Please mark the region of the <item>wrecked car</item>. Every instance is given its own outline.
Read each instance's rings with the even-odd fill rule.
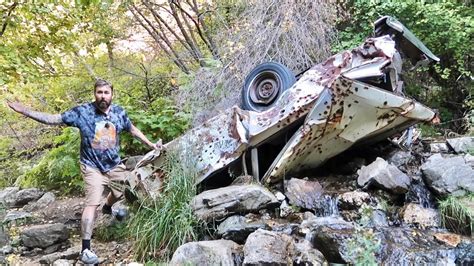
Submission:
[[[416,67],[440,60],[401,23],[392,17],[382,17],[375,22],[374,37],[367,38],[361,46],[334,55],[304,72],[298,79],[285,67],[276,63],[267,63],[256,67],[246,79],[242,94],[242,107],[235,106],[223,113],[212,118],[198,127],[192,129],[180,137],[164,145],[165,150],[180,149],[180,154],[187,154],[194,158],[199,175],[196,184],[223,174],[229,176],[230,167],[240,166],[242,173],[250,169],[254,178],[265,183],[277,182],[288,175],[319,166],[329,159],[357,144],[379,141],[404,130],[417,123],[436,121],[437,117],[435,111],[403,95],[403,82],[400,78],[403,55]],[[128,180],[131,188],[141,190],[152,196],[158,192],[154,183],[155,173],[163,164],[166,152],[150,151],[136,166]]]

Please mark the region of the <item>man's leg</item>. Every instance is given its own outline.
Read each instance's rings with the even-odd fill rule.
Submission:
[[[108,172],[107,176],[109,180],[109,184],[108,185],[111,190],[107,197],[106,202],[101,210],[105,214],[112,214],[112,205],[116,202],[122,197],[124,188],[124,183],[128,174],[130,174],[126,169],[125,165],[119,164]],[[126,210],[118,210],[118,212],[114,214],[119,221],[125,218],[126,214]]]
[[[81,261],[87,264],[95,264],[99,262],[97,255],[91,251],[91,240],[93,229],[95,217],[95,213],[98,206],[99,206],[102,195],[104,188],[104,177],[102,173],[96,169],[85,165],[81,163],[81,171],[85,184],[85,190],[86,194],[85,203],[85,207],[82,214],[81,224],[82,242]]]
[[[83,211],[82,216],[81,222],[82,244],[82,251],[85,249],[91,249],[90,245],[91,235],[92,237],[93,226],[95,218],[95,213],[98,206],[86,206]]]

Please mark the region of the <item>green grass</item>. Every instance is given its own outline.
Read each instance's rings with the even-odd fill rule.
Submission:
[[[127,223],[126,221],[124,222],[114,222],[110,225],[106,224],[106,225],[95,228],[94,236],[97,240],[105,242],[118,241],[124,241],[127,239],[128,233]]]
[[[196,188],[195,183],[196,173],[193,160],[186,158],[186,154],[175,152],[168,152],[164,168],[166,175],[163,191],[159,197],[155,199],[146,199],[142,201],[135,214],[130,221],[129,228],[129,232],[134,240],[134,245],[133,249],[138,260],[145,261],[167,261],[178,247],[187,242],[197,239],[197,230],[199,223],[197,219],[193,214],[190,205],[190,201],[196,194]]]
[[[441,215],[441,219],[443,226],[457,233],[467,235],[472,235],[474,227],[474,204],[473,202],[474,198],[474,194],[470,194],[463,197],[457,197],[451,196],[445,199],[438,202]]]

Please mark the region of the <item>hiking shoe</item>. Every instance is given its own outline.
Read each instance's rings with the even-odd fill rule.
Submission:
[[[102,213],[105,214],[110,214],[108,215],[112,214],[112,208],[110,206],[106,206],[105,203],[102,207]]]
[[[97,264],[99,263],[99,259],[97,255],[95,253],[88,249],[84,249],[80,254],[80,260],[85,264]]]
[[[126,217],[128,214],[126,210],[127,209],[120,208],[118,209],[116,209],[112,210],[112,213],[115,218],[119,221],[123,221]]]

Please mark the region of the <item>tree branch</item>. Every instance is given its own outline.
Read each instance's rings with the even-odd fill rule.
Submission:
[[[8,12],[4,22],[0,31],[0,37],[2,37],[4,33],[5,32],[11,16],[11,14],[16,7],[17,7],[18,3],[19,2],[15,2],[8,8]]]

